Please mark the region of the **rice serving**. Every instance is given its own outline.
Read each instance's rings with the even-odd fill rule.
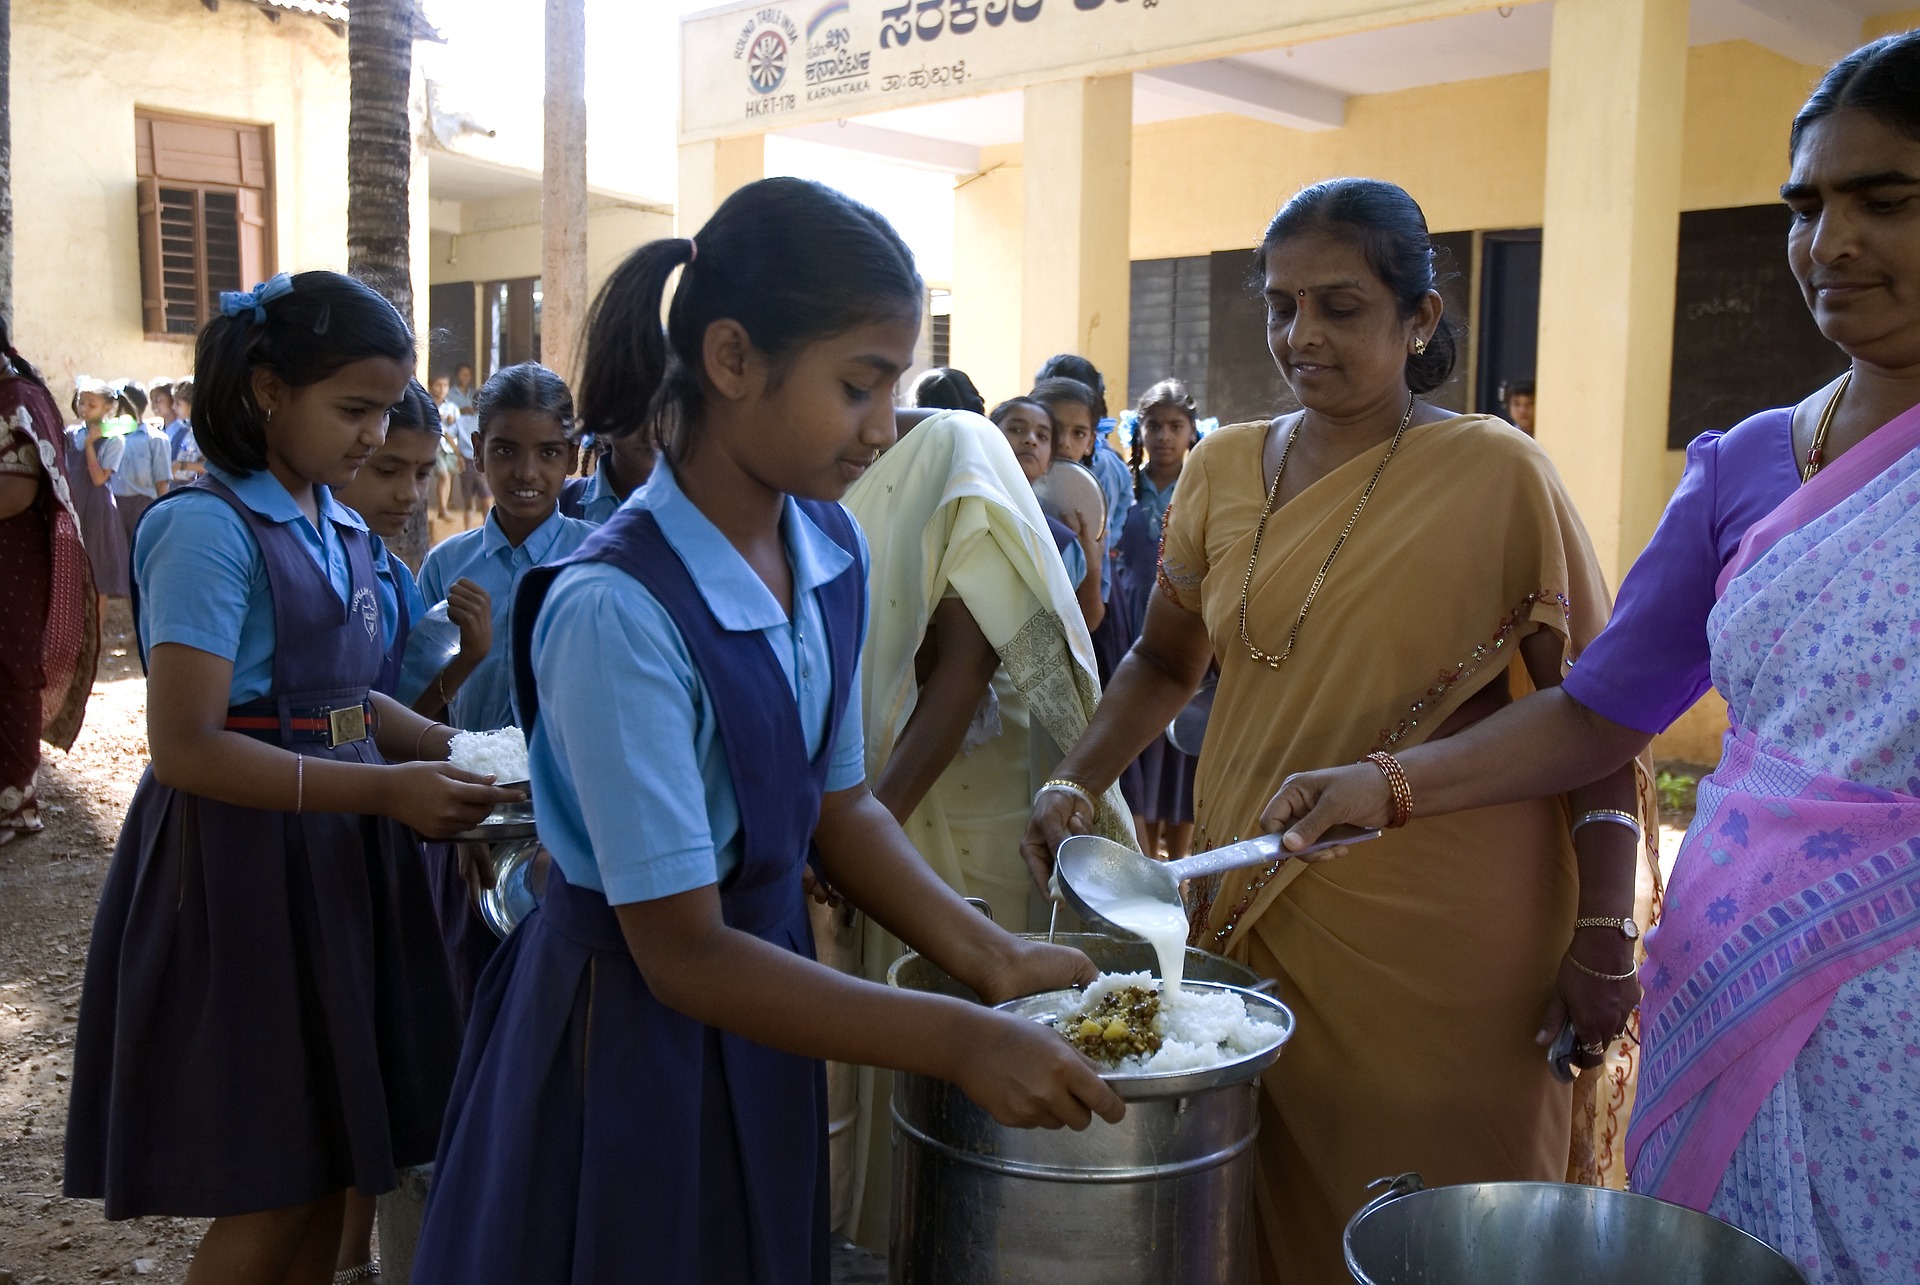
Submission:
[[[1155,993],[1159,1001],[1151,1020],[1151,1033],[1159,1038],[1157,1050],[1125,1056],[1112,1061],[1095,1057],[1110,1073],[1125,1075],[1154,1074],[1204,1069],[1235,1060],[1272,1046],[1281,1030],[1276,1024],[1249,1015],[1245,1001],[1236,994],[1184,988],[1169,995],[1159,993],[1160,981],[1146,972],[1101,975],[1081,993],[1079,1005],[1057,1017],[1054,1028],[1078,1048],[1083,1046],[1072,1038],[1085,1018],[1111,996],[1130,988]]]
[[[487,732],[459,732],[451,738],[449,760],[455,766],[478,774],[493,775],[498,783],[525,782],[529,777],[528,753],[524,735],[518,727],[510,726]]]

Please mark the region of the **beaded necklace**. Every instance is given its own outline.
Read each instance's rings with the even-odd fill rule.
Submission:
[[[1354,529],[1387,465],[1397,452],[1411,421],[1416,400],[1410,394],[1407,408],[1385,455],[1374,471],[1345,526],[1315,577],[1291,629],[1283,652],[1276,656],[1261,650],[1249,638],[1247,626],[1249,593],[1266,524],[1274,508],[1290,451],[1299,431],[1290,432],[1283,446],[1274,481],[1268,491],[1257,527],[1239,601],[1239,635],[1253,661],[1275,671],[1290,657],[1302,628],[1336,558]]]

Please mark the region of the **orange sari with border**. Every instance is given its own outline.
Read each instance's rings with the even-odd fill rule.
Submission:
[[[1290,1284],[1345,1281],[1340,1234],[1375,1178],[1418,1170],[1429,1185],[1519,1179],[1612,1181],[1632,1088],[1629,1045],[1616,1048],[1604,1073],[1582,1076],[1582,1098],[1553,1078],[1534,1036],[1549,1001],[1576,910],[1577,872],[1563,799],[1543,799],[1415,821],[1335,863],[1254,868],[1191,889],[1194,943],[1246,962],[1277,985],[1300,1025],[1284,1057],[1264,1077],[1256,1179],[1260,1280]],[[1239,636],[1240,597],[1265,491],[1262,458],[1268,423],[1218,429],[1190,457],[1163,537],[1161,592],[1204,619],[1220,663],[1220,679],[1196,777],[1196,851],[1257,834],[1259,814],[1288,774],[1416,745],[1490,683],[1531,691],[1518,644],[1539,629],[1557,636],[1565,666],[1605,625],[1611,598],[1587,536],[1550,461],[1531,439],[1490,416],[1460,416],[1410,429],[1328,576],[1290,658],[1278,672],[1251,660]],[[1380,458],[1371,450],[1321,479],[1271,515],[1247,596],[1247,634],[1264,651],[1280,651],[1312,583]]]

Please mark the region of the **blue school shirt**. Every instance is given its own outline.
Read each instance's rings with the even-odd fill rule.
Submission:
[[[105,436],[95,443],[95,459],[102,469],[109,473],[108,487],[112,491],[114,477],[122,466],[126,449],[126,442],[123,436]],[[76,485],[82,483],[90,484],[91,480],[84,470],[84,450],[87,438],[87,429],[85,424],[67,428],[68,442],[75,453],[81,456],[81,471],[75,479]]]
[[[517,549],[510,544],[491,510],[483,527],[455,534],[430,551],[423,563],[418,589],[429,604],[446,600],[450,586],[462,577],[474,581],[491,596],[492,642],[489,653],[455,693],[448,721],[463,730],[490,730],[515,724],[510,657],[511,610],[513,595],[523,574],[534,566],[554,562],[572,553],[595,529],[587,523],[562,516],[556,509]]]
[[[562,512],[596,526],[603,525],[618,509],[622,503],[609,478],[604,457],[590,478],[574,479],[568,483],[561,500]]]
[[[139,495],[151,499],[159,497],[157,483],[171,481],[171,447],[166,438],[141,424],[123,435],[124,448],[121,463],[109,481],[109,489],[117,496]]]
[[[1101,487],[1107,508],[1107,556],[1103,558],[1100,570],[1102,601],[1110,600],[1113,556],[1118,544],[1118,535],[1123,530],[1133,502],[1133,480],[1129,466],[1106,441],[1106,435],[1113,425],[1112,420],[1103,420],[1097,430],[1095,451],[1088,465]]]
[[[238,705],[262,698],[271,691],[275,637],[274,613],[264,559],[253,533],[223,499],[195,487],[153,509],[140,525],[131,560],[139,598],[138,628],[143,655],[162,643],[179,643],[222,657],[234,664],[229,703]],[[322,569],[344,606],[352,580],[345,546],[333,526],[334,521],[364,531],[366,526],[357,513],[334,500],[328,487],[315,487],[322,523],[316,531],[278,480],[264,469],[243,477],[208,462],[208,474],[226,484],[246,507],[270,523],[292,524],[302,546]]]
[[[530,769],[542,840],[570,883],[600,891],[615,905],[656,899],[717,883],[737,869],[743,857],[739,810],[707,688],[672,618],[644,586],[612,565],[588,562],[561,571],[540,610],[531,645],[541,713],[530,740]],[[651,510],[665,540],[688,568],[705,604],[725,630],[764,633],[795,697],[810,756],[818,753],[826,736],[833,670],[816,589],[850,568],[852,558],[788,498],[780,523],[790,565],[797,627],[737,550],[683,493],[665,462],[625,504]],[[828,792],[852,788],[866,779],[858,669],[825,778]]]

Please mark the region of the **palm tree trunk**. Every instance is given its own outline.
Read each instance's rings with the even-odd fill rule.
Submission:
[[[541,360],[570,383],[578,378],[577,354],[587,305],[587,217],[585,61],[586,16],[584,0],[546,0],[544,146],[542,221],[543,234]]]
[[[409,186],[413,143],[409,107],[415,0],[353,0],[348,24],[350,91],[348,142],[348,272],[385,294],[411,326],[415,319],[411,271]],[[430,541],[425,501],[417,504],[401,536],[392,542],[392,550],[417,570]]]
[[[409,189],[411,146],[408,105],[411,68],[413,0],[353,0],[349,24],[350,109],[348,139],[348,271],[388,297],[411,324],[414,312],[409,257]]]

